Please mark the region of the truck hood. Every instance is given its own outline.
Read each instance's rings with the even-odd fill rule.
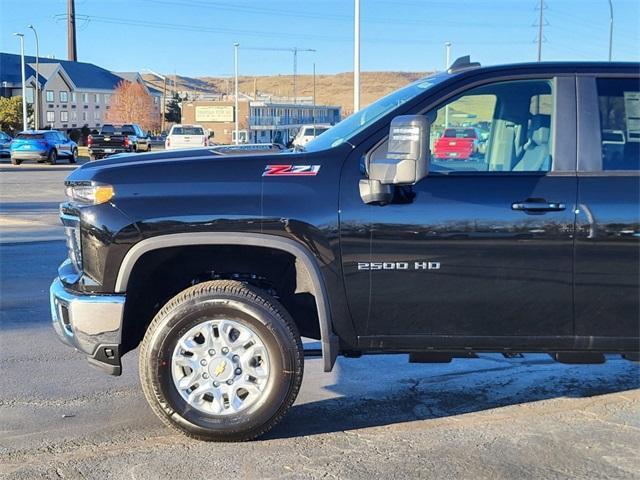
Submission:
[[[278,162],[287,164],[295,162],[300,155],[289,152],[275,153],[258,153],[243,155],[222,155],[208,148],[176,150],[131,154],[117,154],[104,159],[85,163],[67,177],[67,182],[72,182],[92,180],[104,180],[97,178],[106,175],[111,176],[110,172],[118,172],[122,174],[142,168],[150,172],[156,172],[160,169],[169,169],[178,168],[191,169],[198,168],[209,169],[204,166],[214,163],[222,167],[227,164],[238,164],[250,161],[254,163],[265,165],[274,160],[274,157],[278,157]],[[201,167],[197,167],[193,164],[201,164]]]

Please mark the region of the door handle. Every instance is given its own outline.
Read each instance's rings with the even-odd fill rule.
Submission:
[[[511,207],[514,210],[529,212],[543,212],[558,211],[562,211],[566,209],[566,205],[562,203],[557,202],[535,201],[528,200],[526,201],[513,203]]]
[[[566,209],[566,205],[564,203],[554,202],[549,202],[542,200],[535,200],[529,199],[523,202],[516,202],[512,204],[511,208],[514,210],[535,213],[539,213],[557,211],[562,211]]]

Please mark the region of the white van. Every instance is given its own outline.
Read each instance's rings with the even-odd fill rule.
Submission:
[[[200,125],[183,125],[177,124],[172,127],[165,141],[165,149],[170,150],[176,149],[197,148],[205,147],[209,145],[209,131]]]
[[[297,146],[304,146],[316,137],[328,130],[332,126],[327,124],[311,124],[301,126],[292,143],[294,147]]]

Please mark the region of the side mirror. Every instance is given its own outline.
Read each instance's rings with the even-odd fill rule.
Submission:
[[[209,130],[208,133],[208,138],[210,139],[214,138],[215,134],[215,132]]]
[[[388,203],[393,196],[392,185],[414,185],[428,174],[430,154],[429,148],[430,124],[426,116],[420,115],[397,116],[391,122],[387,153],[385,157],[372,160],[368,167],[369,178],[360,181],[360,193],[364,203]]]

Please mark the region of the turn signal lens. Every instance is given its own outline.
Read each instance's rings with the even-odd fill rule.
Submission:
[[[74,185],[67,188],[67,193],[72,199],[82,203],[96,205],[108,202],[113,198],[115,194],[113,186],[109,185]]]

